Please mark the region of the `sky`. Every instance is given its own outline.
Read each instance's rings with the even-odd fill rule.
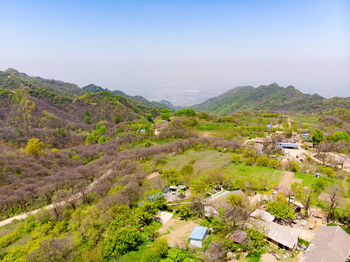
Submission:
[[[260,86],[275,82],[283,86],[292,85],[304,93],[317,93],[325,97],[338,96],[350,96],[350,0],[286,0],[282,1],[258,0],[152,0],[98,1],[82,0],[38,1],[0,0],[0,71],[11,67],[30,75],[76,83],[81,87],[91,83],[113,90],[121,90],[131,95],[141,95],[152,100],[166,99],[176,105],[187,106],[201,102],[208,98],[218,95],[234,87],[244,85]]]

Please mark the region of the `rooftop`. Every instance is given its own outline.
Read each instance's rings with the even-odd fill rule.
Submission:
[[[203,240],[203,239],[205,236],[208,230],[208,228],[206,227],[199,226],[195,226],[195,227],[191,233],[189,238],[193,240]]]
[[[350,253],[350,237],[341,227],[337,226],[321,226],[315,237],[310,244],[304,255],[300,260],[302,262],[324,262],[328,261],[337,262],[345,262]]]
[[[232,237],[231,236],[231,240],[235,242],[236,243],[242,244],[246,239],[247,237],[247,232],[240,230],[236,230]]]
[[[274,216],[268,212],[261,209],[256,209],[250,216],[254,218],[263,220],[265,222],[273,222],[273,221],[275,218],[275,216]]]

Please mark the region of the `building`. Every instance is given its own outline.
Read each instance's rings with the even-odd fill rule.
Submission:
[[[195,227],[191,233],[189,238],[190,240],[190,245],[191,245],[202,248],[203,246],[203,241],[207,235],[208,233],[208,228],[206,227],[199,226],[195,226]]]
[[[337,226],[321,226],[319,230],[314,238],[311,242],[304,255],[300,259],[301,262],[320,262],[324,261],[339,262],[344,262],[348,260],[350,253],[350,237],[341,227]]]
[[[282,149],[297,149],[299,148],[298,144],[286,142],[278,142],[278,144],[281,148]]]
[[[298,243],[299,235],[296,231],[294,231],[289,227],[280,225],[272,221],[276,218],[270,213],[260,209],[256,209],[251,215],[250,222],[252,227],[260,232],[265,235],[266,239],[277,246],[293,252],[295,251]]]
[[[259,219],[265,222],[269,223],[274,221],[275,217],[276,216],[274,216],[268,212],[261,209],[256,209],[250,216],[256,219]]]
[[[233,237],[230,237],[231,240],[236,243],[241,244],[247,239],[247,232],[240,230],[236,230],[232,236]]]

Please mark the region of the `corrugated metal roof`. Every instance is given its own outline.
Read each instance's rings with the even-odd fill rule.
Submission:
[[[193,229],[193,230],[190,235],[190,239],[197,240],[202,240],[205,236],[208,230],[208,228],[207,227],[197,226]]]

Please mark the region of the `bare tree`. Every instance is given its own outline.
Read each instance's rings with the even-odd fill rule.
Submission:
[[[327,218],[327,222],[328,222],[332,219],[334,219],[334,212],[337,207],[339,203],[339,200],[341,189],[338,185],[334,185],[328,189],[329,197],[328,203],[329,205],[328,213]]]

